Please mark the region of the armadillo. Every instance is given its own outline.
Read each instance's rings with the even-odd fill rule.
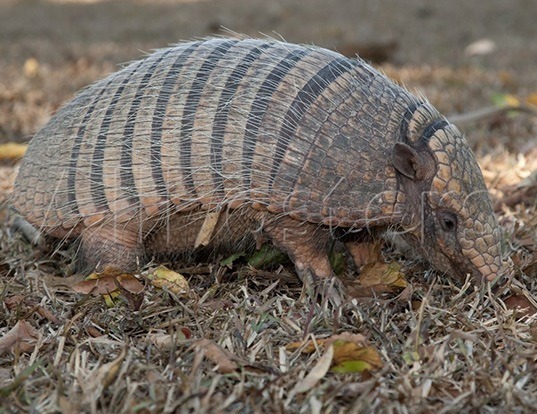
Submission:
[[[416,97],[359,58],[352,59],[319,47],[296,45],[268,39],[211,38],[177,45],[157,51],[86,88],[62,108],[31,140],[16,180],[12,203],[17,212],[43,233],[56,238],[79,240],[78,261],[87,269],[110,267],[132,270],[154,256],[190,254],[196,251],[215,252],[270,242],[290,256],[300,277],[327,278],[333,275],[327,252],[334,239],[341,240],[359,263],[359,247],[390,231],[400,235],[439,271],[457,277],[471,275],[479,280],[493,280],[501,271],[500,232],[478,162],[460,131],[440,114],[424,97]]]

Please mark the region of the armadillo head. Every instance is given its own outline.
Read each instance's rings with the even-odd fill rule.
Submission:
[[[423,254],[438,270],[461,277],[469,273],[480,280],[485,279],[491,281],[496,278],[501,268],[500,231],[494,215],[492,204],[480,169],[474,155],[459,130],[453,125],[446,122],[430,105],[426,104],[416,109],[409,119],[405,142],[399,142],[395,145],[393,163],[400,176],[400,185],[405,197],[403,224],[407,231],[406,239],[413,245],[419,247]]]

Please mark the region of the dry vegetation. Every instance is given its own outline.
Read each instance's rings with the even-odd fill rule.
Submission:
[[[514,262],[514,279],[507,283],[480,286],[455,281],[431,271],[425,264],[407,259],[388,249],[385,257],[403,265],[407,288],[381,291],[376,297],[347,298],[345,305],[336,308],[327,297],[305,294],[288,265],[260,271],[239,262],[230,267],[216,263],[173,266],[187,277],[191,290],[186,296],[156,286],[141,272],[141,292],[123,287],[110,308],[100,295],[76,293],[80,277],[71,273],[72,250],[58,250],[54,256],[34,248],[10,232],[7,208],[0,210],[0,412],[402,412],[533,412],[537,404],[537,316],[533,314],[537,289],[537,116],[521,111],[503,111],[461,124],[478,156],[504,233],[505,250]],[[192,2],[152,1],[41,1],[5,0],[0,7],[0,53],[0,142],[24,141],[77,89],[113,70],[117,63],[139,56],[140,52],[184,38],[207,35],[221,24],[248,34],[277,31],[294,42],[311,42],[347,50],[383,49],[383,70],[410,87],[420,89],[445,114],[464,113],[485,106],[498,106],[501,100],[531,108],[537,89],[534,73],[536,51],[535,3],[521,1],[507,2],[489,0],[482,11],[463,1],[441,2],[448,6],[415,0],[402,9],[397,2],[361,2],[313,1],[306,9],[297,1],[271,3],[252,1],[247,8],[234,0]],[[335,373],[321,368],[328,351],[320,345],[309,354],[285,348],[294,341],[323,338],[340,333],[362,334],[381,357],[383,367],[366,373]],[[473,23],[477,17],[488,24],[500,52],[469,58],[463,55],[464,46],[485,35]],[[9,191],[14,162],[0,164],[0,202]],[[461,30],[452,30],[455,19]]]

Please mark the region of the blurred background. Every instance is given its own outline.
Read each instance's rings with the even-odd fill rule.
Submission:
[[[225,29],[254,37],[270,36],[296,43],[314,44],[337,50],[348,56],[359,54],[413,90],[422,91],[445,115],[463,113],[510,99],[530,102],[537,97],[537,0],[439,1],[421,0],[150,0],[0,0],[0,143],[10,141],[25,142],[67,100],[79,89],[117,69],[124,63],[181,40],[226,34]],[[513,127],[521,130],[514,134],[510,130],[489,134],[490,127],[470,125],[476,140],[486,135],[493,144],[501,144],[512,151],[522,151],[529,139],[535,139],[535,123],[523,121]]]

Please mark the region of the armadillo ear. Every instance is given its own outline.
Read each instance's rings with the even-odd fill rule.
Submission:
[[[415,181],[421,181],[425,175],[425,166],[422,158],[415,149],[404,143],[398,142],[394,145],[393,160],[393,164],[396,170],[403,175]]]

